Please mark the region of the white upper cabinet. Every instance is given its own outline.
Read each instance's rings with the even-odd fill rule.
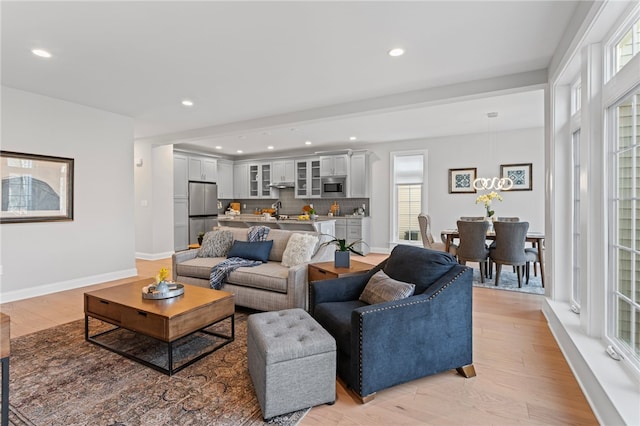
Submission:
[[[217,182],[217,160],[212,158],[202,157],[195,157],[189,156],[189,180],[194,181]]]
[[[264,163],[252,163],[248,164],[249,187],[248,196],[250,198],[277,198],[276,190],[269,185],[272,183],[271,162],[266,162]]]
[[[234,198],[248,198],[249,194],[249,179],[248,163],[241,163],[239,164],[234,164],[233,168],[234,182],[233,180],[234,188]]]
[[[347,176],[349,173],[349,164],[348,155],[342,153],[342,155],[320,156],[320,172],[321,176]]]
[[[294,182],[295,176],[295,164],[294,160],[280,160],[272,162],[272,168],[271,179],[273,183],[286,182]]]
[[[234,195],[234,172],[232,164],[224,161],[218,161],[217,186],[219,199],[232,199]]]
[[[295,186],[295,198],[320,198],[321,194],[320,167],[320,160],[318,158],[314,159],[298,160],[295,163],[296,167]]]
[[[188,167],[187,156],[179,154],[174,154],[173,160],[174,168],[173,174],[174,180],[174,197],[179,198],[188,198]]]

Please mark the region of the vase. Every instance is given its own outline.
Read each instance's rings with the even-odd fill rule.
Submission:
[[[349,251],[335,251],[334,260],[335,267],[349,268],[350,266],[350,255]]]
[[[485,221],[488,222],[489,226],[487,230],[488,233],[490,233],[494,232],[494,228],[493,224],[494,222],[494,218],[492,217],[485,217]]]
[[[163,281],[160,282],[156,284],[156,291],[162,293],[166,293],[170,290],[169,289],[167,282],[163,280]]]

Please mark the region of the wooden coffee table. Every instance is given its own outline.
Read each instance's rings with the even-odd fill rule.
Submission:
[[[233,341],[235,336],[234,314],[235,310],[234,297],[232,293],[185,284],[185,294],[173,298],[156,300],[142,298],[142,287],[153,283],[154,279],[146,279],[127,284],[120,285],[84,293],[85,335],[86,340],[169,375],[175,373]],[[114,332],[122,328],[156,339],[167,344],[167,369],[106,343],[98,338]],[[180,339],[199,332],[222,338],[221,342],[174,368],[174,344]],[[90,336],[89,328],[89,317],[117,326]],[[225,319],[230,319],[230,335],[213,332],[205,329]]]
[[[308,265],[308,282],[314,281],[325,280],[343,277],[367,272],[376,266],[351,259],[349,268],[335,267],[335,263],[332,261],[316,263],[312,263]]]

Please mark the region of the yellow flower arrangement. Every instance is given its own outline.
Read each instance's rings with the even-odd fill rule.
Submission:
[[[161,268],[155,278],[156,279],[156,283],[159,283],[166,280],[167,279],[169,275],[169,271],[168,269],[163,267],[164,268]]]
[[[494,191],[490,192],[491,193],[479,195],[476,199],[476,204],[483,203],[486,210],[487,217],[491,217],[495,214],[495,210],[491,210],[491,204],[494,199],[500,201],[504,201],[501,195]]]

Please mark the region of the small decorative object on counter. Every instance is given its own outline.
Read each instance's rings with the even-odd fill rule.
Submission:
[[[330,207],[331,214],[335,216],[339,216],[340,212],[340,208],[336,200]]]
[[[201,245],[202,245],[204,234],[205,236],[205,232],[199,232],[197,240],[198,240],[198,244]]]
[[[311,220],[316,220],[318,216],[316,213],[315,209],[311,208],[308,213]]]

